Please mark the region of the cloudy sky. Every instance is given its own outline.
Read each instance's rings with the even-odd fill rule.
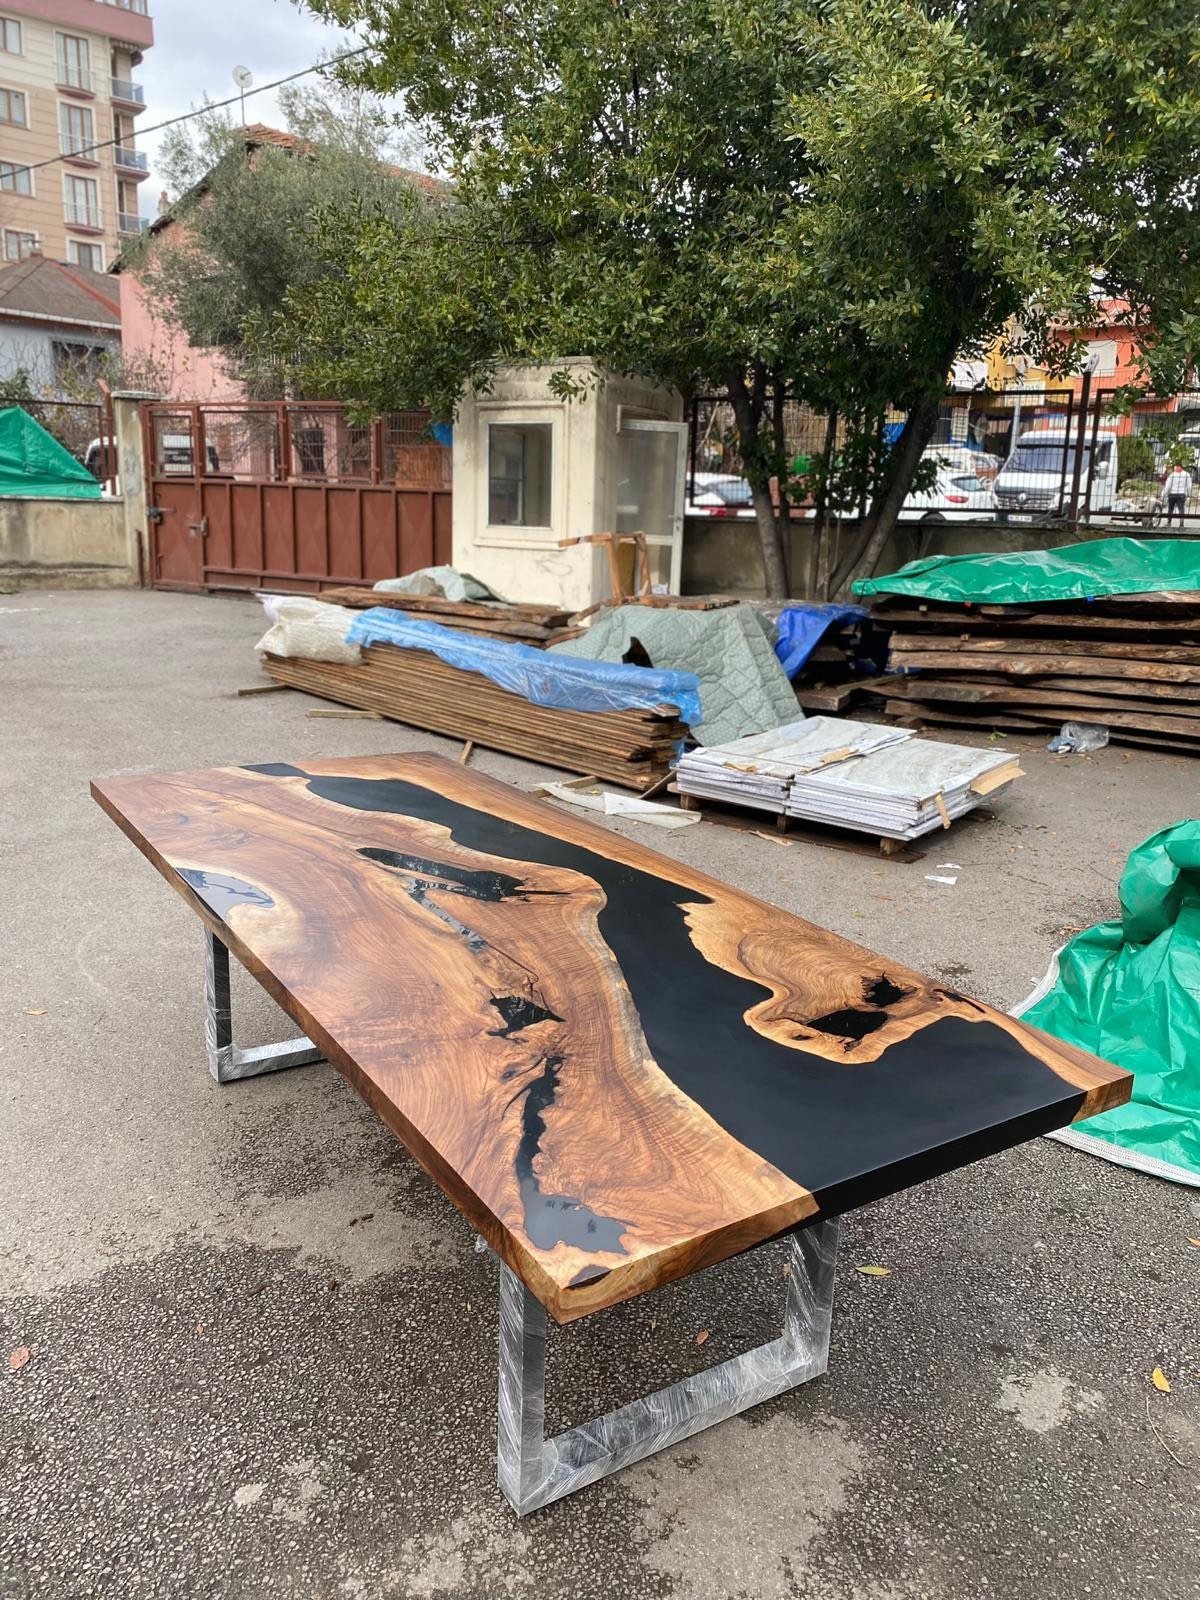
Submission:
[[[235,64],[247,67],[260,86],[307,67],[326,54],[353,47],[354,41],[340,30],[322,24],[290,0],[205,0],[185,6],[174,0],[150,0],[156,41],[135,73],[145,89],[147,109],[138,120],[147,127],[188,111],[205,99],[220,100],[237,92],[231,76]],[[151,175],[141,186],[142,214],[155,216],[163,183],[153,164],[162,135],[138,131],[138,144],[151,155]],[[268,91],[246,97],[246,120],[278,125],[280,120],[275,92]]]

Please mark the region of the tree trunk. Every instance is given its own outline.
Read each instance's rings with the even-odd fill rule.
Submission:
[[[760,486],[752,484],[751,488],[760,542],[766,595],[768,599],[785,601],[788,597],[788,582],[783,547],[782,529],[776,513],[769,486]]]
[[[782,600],[788,599],[788,584],[781,529],[771,497],[768,474],[764,473],[761,466],[762,448],[759,434],[766,403],[767,375],[763,368],[754,371],[752,384],[748,387],[742,372],[731,373],[727,385],[727,391],[735,418],[738,448],[746,478],[751,490],[760,542],[766,598]]]
[[[892,453],[891,468],[882,491],[877,495],[866,518],[854,551],[838,568],[833,577],[831,588],[834,594],[843,590],[855,575],[871,573],[896,525],[897,519],[924,451],[935,429],[941,404],[941,392],[922,396],[910,411],[903,430]]]

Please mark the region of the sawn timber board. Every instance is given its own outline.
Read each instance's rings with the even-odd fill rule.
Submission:
[[[615,834],[434,755],[408,755],[115,777],[91,786],[102,807],[366,1099],[558,1321],[569,1321],[740,1252],[809,1219],[840,1212],[1127,1100],[1130,1075],[906,968]]]

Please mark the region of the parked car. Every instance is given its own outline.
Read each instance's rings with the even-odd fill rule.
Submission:
[[[743,479],[712,473],[695,473],[691,497],[684,507],[684,516],[710,517],[725,517],[754,514],[751,486]]]
[[[973,449],[963,444],[946,443],[927,446],[923,458],[933,460],[961,474],[973,474],[985,481],[989,481],[997,476],[1004,464],[1002,458],[988,452]]]
[[[993,514],[994,505],[991,485],[973,472],[962,472],[946,466],[938,466],[934,483],[928,489],[910,492],[899,513],[898,520],[906,522],[939,523],[959,517],[975,517]]]
[[[1057,427],[1030,429],[1019,437],[994,484],[995,505],[1001,520],[1017,519],[1032,520],[1034,513],[1063,513],[1069,500],[1075,472],[1077,448],[1076,432]],[[1115,430],[1104,429],[1085,439],[1080,475],[1080,505],[1086,504],[1092,514],[1111,512],[1116,495],[1118,462]]]
[[[160,440],[162,474],[174,476],[190,476],[192,472],[192,441],[189,433],[174,435],[164,434]],[[94,477],[101,479],[105,469],[105,446],[110,447],[112,466],[116,469],[117,457],[115,440],[97,437],[89,441],[82,463]],[[206,448],[209,475],[220,473],[219,456],[214,446],[210,442]],[[111,494],[120,495],[119,476],[115,471]]]

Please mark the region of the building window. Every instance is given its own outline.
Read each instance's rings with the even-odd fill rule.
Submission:
[[[26,95],[16,90],[0,88],[0,122],[22,127],[28,127]]]
[[[61,84],[90,91],[92,87],[90,64],[90,47],[86,39],[64,34],[56,34],[57,81]]]
[[[488,525],[545,528],[551,527],[551,482],[552,424],[490,424],[488,430]]]
[[[5,18],[0,18],[0,52],[22,55],[22,33],[21,24],[17,21]]]
[[[107,352],[105,346],[54,340],[52,344],[52,356],[55,379],[61,386],[74,379],[84,378],[92,380],[99,375]]]
[[[97,182],[93,179],[67,175],[64,180],[66,222],[72,225],[99,229],[101,225]]]
[[[34,194],[31,169],[27,166],[0,160],[0,190],[27,196]]]
[[[39,242],[36,233],[5,229],[3,233],[4,258],[9,261],[22,261],[37,251]]]
[[[1094,360],[1093,373],[1097,375],[1110,375],[1116,372],[1118,364],[1118,353],[1116,340],[1089,340],[1086,345],[1088,358]]]
[[[87,243],[72,239],[68,241],[68,258],[70,263],[97,272],[103,272],[103,249],[99,244]]]
[[[60,131],[60,147],[63,154],[76,155],[88,153],[95,144],[93,114],[89,107],[61,103],[59,107]]]

